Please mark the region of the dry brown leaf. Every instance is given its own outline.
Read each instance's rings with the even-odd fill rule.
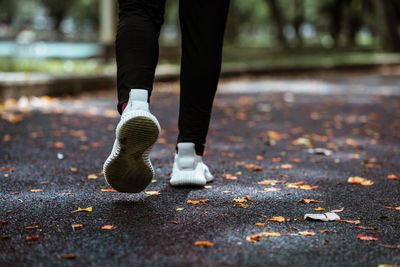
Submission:
[[[242,203],[247,202],[250,198],[250,196],[246,195],[244,197],[240,198],[235,198],[234,197],[233,202],[238,203]]]
[[[44,237],[40,236],[41,235],[31,235],[33,236],[28,236],[24,239],[27,241],[36,241]]]
[[[323,202],[323,201],[312,199],[301,199],[297,202],[302,203],[308,204],[311,203],[316,203]]]
[[[237,180],[237,176],[227,173],[226,173],[222,175],[224,176],[223,177],[228,180]]]
[[[268,187],[270,188],[264,188],[264,191],[267,192],[276,192],[281,190],[278,188]]]
[[[288,183],[285,185],[288,189],[289,188],[305,190],[311,190],[319,188],[317,187],[319,186],[314,186],[306,184],[304,181],[298,181],[300,182]]]
[[[25,230],[30,230],[41,229],[41,226],[37,225],[33,225],[25,227]]]
[[[61,257],[65,259],[70,259],[70,260],[78,258],[76,257],[78,256],[74,253],[65,253],[67,254],[63,254]]]
[[[79,208],[71,212],[74,213],[81,212],[85,212],[89,213],[93,211],[93,208],[91,207],[83,208],[77,207]]]
[[[312,231],[301,231],[297,233],[303,236],[312,236],[316,235],[316,233]]]
[[[187,204],[189,204],[196,205],[205,203],[209,201],[209,199],[201,199],[197,200],[187,200]]]
[[[244,167],[249,170],[252,171],[261,171],[263,169],[262,166],[250,163],[249,164],[245,164]]]
[[[160,192],[158,191],[145,191],[145,194],[151,196],[156,196],[160,195]]]
[[[113,230],[117,227],[114,225],[102,225],[100,228],[100,229],[105,230]]]
[[[274,216],[270,219],[269,220],[269,221],[280,222],[284,222],[287,220],[282,216]]]
[[[65,147],[64,143],[60,142],[56,142],[55,144],[54,142],[54,147],[57,149],[61,149]]]
[[[204,247],[204,248],[211,247],[215,246],[215,243],[208,241],[204,240],[200,240],[193,243],[195,244],[193,245],[197,246]]]
[[[30,189],[30,192],[36,193],[43,192],[45,191],[42,189]]]
[[[263,237],[277,237],[281,236],[281,233],[277,232],[263,232],[261,233],[256,234],[249,236],[247,236],[246,239],[247,241],[253,243],[257,242]]]
[[[72,224],[71,226],[73,229],[74,230],[78,228],[83,228],[83,224]]]
[[[387,179],[390,180],[399,180],[399,177],[398,176],[394,174],[391,174],[387,176]]]
[[[235,206],[239,208],[244,208],[245,209],[249,208],[249,205],[242,203],[235,203]]]
[[[341,222],[353,224],[357,225],[360,224],[360,220],[338,220],[336,221]]]
[[[257,184],[262,185],[275,185],[282,182],[283,181],[275,180],[271,180],[265,179],[267,180],[264,180],[257,182]]]
[[[370,236],[363,234],[359,234],[358,233],[357,238],[364,241],[376,241],[380,239],[377,237]]]
[[[372,180],[366,179],[362,177],[356,176],[352,176],[354,177],[349,177],[347,181],[348,181],[348,183],[352,184],[356,184],[366,186],[370,186],[374,184],[374,182]]]

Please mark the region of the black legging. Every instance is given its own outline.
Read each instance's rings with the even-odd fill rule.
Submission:
[[[215,94],[220,73],[224,30],[229,6],[229,0],[180,0],[179,11],[182,41],[181,73],[180,82],[179,134],[176,142],[194,142],[197,155],[203,154],[209,125],[213,101]],[[128,100],[130,89],[147,89],[151,94],[159,52],[158,39],[165,12],[165,0],[119,0],[119,22],[116,40],[117,82],[118,92],[118,110],[121,114],[122,104]]]

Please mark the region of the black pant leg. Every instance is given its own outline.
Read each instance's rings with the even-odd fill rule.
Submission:
[[[153,85],[155,69],[158,61],[159,49],[158,40],[164,17],[165,7],[165,0],[119,0],[119,20],[115,45],[116,51],[117,73],[118,107],[118,111],[121,113],[122,104],[128,100],[130,89],[147,89],[150,96]]]
[[[179,134],[177,142],[191,142],[195,143],[196,153],[202,155],[203,153],[211,115],[213,100],[216,92],[221,66],[223,39],[227,15],[229,7],[229,0],[180,0],[179,10],[182,39],[181,78],[180,83],[181,89],[180,94],[179,125]]]

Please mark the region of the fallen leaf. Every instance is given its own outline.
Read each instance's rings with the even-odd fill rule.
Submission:
[[[5,134],[2,139],[3,142],[9,142],[13,139],[12,138],[11,134]]]
[[[391,174],[387,176],[387,179],[390,180],[399,180],[399,177],[398,176],[394,174]]]
[[[336,213],[343,212],[344,210],[344,206],[343,208],[332,210],[329,212]]]
[[[262,185],[277,185],[275,184],[280,183],[283,181],[275,180],[263,180],[258,182],[257,183],[257,184]]]
[[[249,164],[245,164],[244,167],[249,170],[252,171],[261,171],[263,169],[262,166],[250,163]]]
[[[177,208],[176,211],[183,211],[185,209],[183,208]]]
[[[56,142],[55,144],[54,142],[54,147],[57,149],[61,149],[65,147],[64,143],[60,142]]]
[[[204,247],[204,248],[208,247],[212,247],[215,246],[215,243],[208,241],[205,240],[202,240],[194,242],[194,245],[197,246]]]
[[[71,166],[70,169],[71,172],[73,173],[77,173],[78,172],[78,168],[76,167]]]
[[[336,221],[343,222],[357,225],[360,224],[360,220],[338,220]]]
[[[265,159],[263,155],[257,155],[256,158],[257,161],[261,161]]]
[[[78,228],[83,228],[83,224],[73,224],[71,225],[73,229],[74,230]]]
[[[93,208],[91,207],[86,208],[82,208],[78,207],[79,208],[71,212],[74,213],[81,212],[85,212],[89,213],[93,211]]]
[[[70,259],[70,260],[78,258],[76,257],[78,256],[74,253],[65,253],[67,254],[63,254],[61,257],[65,259]]]
[[[28,236],[24,239],[27,241],[36,241],[42,238],[42,236],[38,235],[31,235],[33,236]]]
[[[259,222],[258,222],[254,225],[261,227],[263,227],[267,224]]]
[[[112,225],[102,225],[100,228],[100,229],[105,230],[112,230],[116,228],[116,226]]]
[[[250,198],[251,197],[247,195],[241,198],[235,198],[234,197],[233,202],[238,203],[242,203],[247,202]]]
[[[30,189],[30,192],[36,193],[43,192],[45,191],[42,189]]]
[[[313,210],[317,211],[325,211],[325,208],[322,207],[318,207]]]
[[[32,230],[39,229],[42,227],[38,225],[32,225],[30,226],[25,227],[25,230]]]
[[[304,236],[312,236],[316,235],[316,233],[312,231],[301,231],[297,233]]]
[[[245,209],[249,208],[249,205],[242,203],[235,203],[235,206],[241,208]]]
[[[113,188],[103,188],[102,187],[101,192],[116,192],[118,191]]]
[[[9,113],[3,113],[2,118],[13,124],[21,122],[24,118],[23,116],[19,114]]]
[[[301,199],[297,202],[302,203],[308,204],[311,203],[315,203],[324,202],[322,201],[321,201],[313,199]]]
[[[378,266],[376,267],[399,267],[399,265],[393,264],[378,264]]]
[[[145,191],[145,194],[151,196],[155,196],[160,195],[160,192],[158,191]]]
[[[94,180],[98,178],[99,177],[95,174],[90,174],[86,177],[90,180]]]
[[[222,175],[224,176],[223,177],[228,180],[237,180],[237,176],[227,173],[226,173]]]
[[[355,177],[349,177],[348,179],[348,183],[361,185],[366,186],[370,186],[374,184],[375,183],[371,180],[366,179],[358,176],[353,176]]]
[[[247,236],[246,239],[247,241],[253,243],[257,242],[263,237],[277,237],[281,236],[281,233],[277,232],[263,232],[261,233],[256,234],[249,236]]]
[[[298,181],[300,182],[288,183],[284,185],[288,188],[289,188],[305,190],[311,190],[319,188],[317,187],[319,186],[314,186],[306,184],[304,181]]]
[[[209,199],[201,199],[197,200],[187,200],[187,204],[197,205],[200,204],[205,203],[209,201]]]
[[[306,151],[310,154],[321,155],[328,156],[332,155],[332,151],[328,149],[324,148],[311,148]]]
[[[363,234],[359,234],[358,233],[357,238],[364,241],[376,241],[380,239],[377,237],[370,236]]]
[[[291,164],[281,164],[280,167],[282,169],[292,169],[293,167],[293,165]]]
[[[268,187],[270,188],[264,188],[264,191],[267,192],[276,192],[281,190],[278,188]]]
[[[270,219],[269,220],[269,221],[280,222],[284,222],[287,220],[282,216],[274,216]]]

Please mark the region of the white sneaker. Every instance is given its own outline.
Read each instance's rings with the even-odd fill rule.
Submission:
[[[152,147],[157,140],[160,132],[160,126],[158,121],[155,116],[150,113],[147,100],[148,96],[147,90],[137,89],[132,89],[130,92],[129,100],[127,105],[116,128],[116,137],[112,151],[110,155],[105,162],[103,169],[107,183],[119,192],[136,193],[145,189],[154,177],[155,173],[149,158],[149,154]]]
[[[201,156],[196,155],[195,151],[195,147],[194,143],[178,143],[178,152],[175,156],[171,177],[170,184],[173,186],[204,186],[208,182],[212,181],[214,178],[206,164],[203,163]]]

